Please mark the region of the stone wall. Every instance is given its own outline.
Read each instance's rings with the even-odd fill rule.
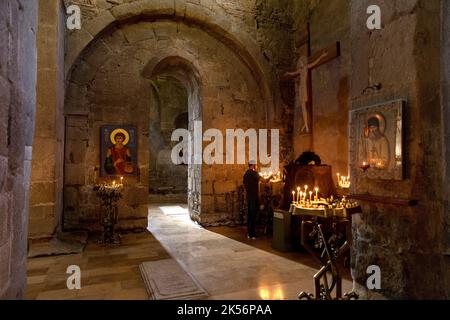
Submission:
[[[274,115],[272,110],[278,110],[273,102],[274,97],[270,91],[269,82],[273,81],[274,72],[254,41],[263,31],[258,29],[255,23],[255,1],[202,1],[166,0],[157,2],[149,1],[97,1],[72,1],[81,5],[82,13],[82,30],[67,32],[68,42],[66,53],[66,79],[69,84],[68,90],[75,92],[72,85],[72,75],[76,73],[81,74],[85,71],[74,71],[73,68],[85,68],[84,64],[79,65],[85,49],[90,46],[105,34],[109,34],[115,22],[129,23],[135,17],[164,19],[180,21],[173,26],[195,25],[203,29],[211,36],[207,41],[214,43],[218,41],[226,45],[241,62],[258,85],[254,92],[262,95],[263,99],[257,108],[261,110],[261,121],[265,121]],[[79,199],[85,200],[86,190],[80,192],[80,186],[84,185],[84,179],[79,175],[84,157],[83,149],[92,146],[81,127],[85,124],[92,125],[86,117],[89,112],[76,110],[73,114],[69,109],[66,128],[72,132],[82,131],[66,139],[66,147],[71,143],[77,146],[77,151],[73,154],[66,149],[66,168],[65,177],[69,179],[65,189],[65,220],[69,228],[80,226],[88,214],[79,207],[89,206],[91,211],[96,207],[87,203],[97,203],[91,198],[80,205]],[[214,207],[205,211],[216,212],[218,216],[227,216],[222,210],[229,210],[225,203],[225,193],[212,191],[208,186],[209,193],[206,199],[208,208]],[[126,41],[131,43],[147,39],[148,28],[133,27],[126,35]],[[129,222],[133,220],[137,210],[141,210],[138,215],[141,222],[137,224],[143,226],[143,190],[149,186],[138,182],[140,190],[139,204],[133,203]],[[160,44],[169,43],[169,38],[176,34],[171,31],[165,32],[163,28],[152,36]],[[240,91],[254,90],[244,84],[239,88],[232,104],[246,103],[240,100]],[[85,96],[86,91],[81,90],[79,95],[68,92],[66,103],[72,97],[79,99]],[[200,168],[190,171],[190,180],[198,180],[200,176]],[[97,60],[102,60],[101,54],[110,50],[100,43]],[[216,102],[222,99],[217,94],[206,95]],[[224,176],[217,179],[208,179],[210,184],[219,183]],[[267,43],[261,36],[258,44]],[[95,65],[101,61],[91,62],[86,65]],[[227,88],[228,84],[221,84],[217,86]],[[240,176],[233,185],[240,184]],[[224,188],[231,191],[233,187],[229,185]],[[220,194],[221,199],[217,199],[215,194]],[[221,110],[226,110],[226,106],[220,106]],[[61,172],[61,168],[55,168],[56,171]],[[195,54],[196,49],[188,54]],[[219,67],[210,65],[215,70]],[[218,220],[227,221],[226,217]],[[126,223],[132,227],[134,223]],[[83,166],[89,167],[90,163]],[[95,213],[90,219],[94,219]]]
[[[441,101],[443,116],[442,120],[443,124],[444,137],[442,142],[443,146],[444,172],[445,172],[444,179],[444,185],[450,185],[450,98],[450,29],[450,2],[443,2],[442,15],[442,30],[441,61],[442,65],[441,70],[441,88],[442,92],[441,97]],[[444,239],[444,246],[447,247],[447,254],[450,255],[450,189],[446,188],[445,193],[446,204],[445,225],[446,235]]]
[[[179,80],[169,76],[159,76],[153,79],[154,97],[150,113],[149,145],[150,149],[149,192],[155,195],[161,195],[161,200],[165,199],[164,195],[174,195],[179,194],[181,199],[186,198],[187,194],[188,181],[187,176],[188,172],[187,163],[184,165],[176,165],[172,163],[171,158],[172,149],[177,142],[171,142],[172,133],[176,129],[188,129],[189,116],[188,113],[188,95],[187,90]],[[155,196],[154,201],[159,198]]]
[[[67,91],[66,107],[65,220],[66,226],[94,228],[97,223],[98,203],[92,190],[96,177],[95,167],[99,168],[99,126],[106,124],[133,124],[137,126],[139,147],[138,159],[140,175],[137,179],[127,179],[124,199],[120,208],[121,224],[123,228],[145,227],[147,223],[147,207],[149,159],[149,149],[148,145],[151,102],[151,80],[143,76],[144,70],[153,61],[160,61],[168,57],[180,57],[194,66],[199,78],[200,116],[203,122],[203,129],[216,128],[225,133],[225,129],[243,128],[264,128],[266,112],[258,81],[240,57],[228,46],[198,27],[173,21],[160,21],[150,22],[142,21],[119,25],[97,39],[78,61],[71,74]],[[201,211],[200,222],[205,225],[226,222],[229,218],[226,201],[226,193],[234,191],[241,181],[246,166],[240,165],[203,165],[201,175]],[[190,115],[190,120],[198,117]]]
[[[64,98],[64,77],[65,21],[64,5],[61,0],[42,1],[39,9],[38,46],[38,72],[36,118],[36,132],[34,140],[32,171],[32,180],[30,194],[30,223],[29,234],[30,238],[47,238],[52,236],[56,230],[60,229],[62,216],[63,161],[64,147],[64,118],[63,114]]]
[[[312,72],[313,132],[314,130],[313,150],[321,156],[323,162],[332,166],[335,173],[348,174],[348,145],[347,141],[348,129],[349,74],[351,59],[349,31],[350,31],[349,6],[347,0],[331,1],[295,1],[283,0],[265,1],[257,1],[254,9],[257,32],[256,37],[264,55],[271,64],[277,79],[287,71],[295,69],[299,55],[307,55],[306,46],[300,45],[305,36],[306,24],[310,24],[310,33],[311,53],[313,54],[339,41],[341,48],[341,56],[334,60],[318,68]],[[287,105],[277,102],[277,107],[273,115],[274,123],[282,128],[281,134],[282,140],[281,152],[283,161],[295,160],[303,151],[309,151],[309,135],[295,135],[294,117],[301,117],[301,112],[294,110],[294,97],[292,93]],[[278,89],[279,83],[273,84]],[[280,95],[278,90],[274,93]]]
[[[16,299],[24,297],[26,282],[27,228],[28,204],[28,191],[31,168],[31,158],[34,127],[35,92],[36,78],[36,37],[38,4],[37,0],[5,0],[0,2],[0,153],[0,283],[0,299]]]
[[[181,0],[164,0],[158,1],[136,0],[120,0],[116,1],[96,0],[91,2],[93,6],[82,5],[83,19],[83,30],[68,32],[68,46],[66,62],[66,69],[67,73],[84,48],[113,22],[130,19],[134,16],[150,17],[154,16],[180,20],[202,26],[216,37],[222,41],[232,44],[234,50],[251,69],[261,84],[261,89],[264,93],[267,123],[268,127],[279,128],[282,142],[281,149],[282,161],[292,159],[291,137],[288,124],[293,121],[289,115],[293,112],[283,104],[280,97],[278,75],[295,65],[296,56],[294,43],[298,34],[295,28],[300,28],[319,1],[315,0],[302,1],[280,0],[197,0],[193,1]],[[76,0],[75,3],[86,3],[86,1]],[[292,23],[302,21],[298,26]]]
[[[440,106],[440,1],[408,1],[404,2],[351,0],[351,40],[352,46],[351,95],[352,109],[404,97],[408,102],[404,112],[404,152],[405,178],[401,181],[372,180],[364,178],[354,179],[352,189],[356,193],[370,193],[374,195],[419,200],[419,206],[407,207],[364,202],[364,213],[353,217],[353,237],[352,274],[358,291],[362,298],[383,298],[441,299],[448,298],[448,263],[443,256],[444,214],[444,191],[442,183],[443,162],[442,145],[442,110]],[[380,5],[383,15],[383,29],[370,32],[365,26],[367,15],[362,14],[371,3]],[[368,291],[365,285],[367,277],[366,270],[369,265],[380,265],[382,291]],[[363,93],[365,86],[382,83],[382,90]],[[354,178],[358,164],[351,164]]]
[[[351,51],[349,8],[348,0],[320,1],[314,6],[309,18],[311,38],[311,54],[328,47],[338,41],[340,42],[341,56],[321,66],[312,72],[312,84],[313,94],[312,98],[313,120],[313,149],[321,158],[323,163],[331,165],[333,169],[333,178],[338,173],[348,175],[348,117],[349,103]],[[294,147],[298,148],[303,138],[294,139]],[[297,156],[306,149],[302,148],[295,155]]]
[[[443,225],[444,229],[443,244],[443,250],[445,250],[444,265],[444,270],[450,270],[450,188],[448,187],[450,184],[450,102],[449,98],[450,94],[449,88],[450,80],[450,66],[449,62],[450,56],[450,3],[447,1],[443,1],[441,11],[441,24],[442,26],[441,33],[441,106],[443,131],[442,146],[443,172],[443,187],[444,217]],[[450,272],[447,272],[444,276],[443,282],[444,286],[447,290],[447,297],[450,297]]]
[[[399,2],[385,1],[287,1],[259,1],[264,16],[289,22],[292,27],[284,39],[292,43],[291,68],[295,67],[295,61],[300,52],[295,46],[306,22],[310,23],[312,53],[337,40],[341,42],[341,57],[313,72],[314,148],[324,162],[333,166],[334,172],[347,173],[349,164],[354,175],[357,165],[349,163],[348,150],[348,110],[405,97],[408,101],[405,116],[406,177],[403,181],[365,180],[353,181],[352,192],[419,200],[419,206],[410,208],[364,203],[364,214],[353,218],[354,239],[352,268],[356,286],[362,298],[439,298],[448,297],[449,279],[449,258],[442,254],[450,247],[445,237],[449,223],[444,211],[448,202],[448,188],[443,187],[442,173],[444,169],[443,164],[448,162],[441,146],[449,143],[441,139],[441,123],[447,124],[448,118],[442,117],[446,109],[446,50],[443,46],[443,106],[439,107],[440,31],[440,4],[448,10],[446,2],[436,1]],[[372,264],[379,264],[382,271],[382,290],[378,292],[369,291],[365,288],[366,268]],[[366,8],[372,4],[379,4],[382,10],[383,30],[371,32],[366,29]],[[275,30],[278,26],[267,21],[262,26],[268,32],[265,38],[280,39]],[[300,136],[292,138],[294,157],[306,149]],[[289,119],[293,119],[293,109],[286,106],[282,109]],[[381,91],[364,89],[380,82],[383,87]],[[283,5],[290,13],[286,16],[276,9]],[[289,64],[287,59],[279,65],[278,74]],[[448,22],[444,21],[444,41]],[[446,17],[448,12],[442,11],[442,17]],[[288,120],[288,126],[293,124]]]

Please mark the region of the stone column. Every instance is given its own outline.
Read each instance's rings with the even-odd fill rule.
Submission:
[[[46,0],[40,1],[39,18],[39,26],[37,34],[38,44],[38,81],[37,86],[36,129],[34,144],[32,168],[32,176],[30,200],[30,222],[29,235],[31,239],[51,237],[61,225],[62,207],[63,174],[64,138],[64,118],[63,114],[64,102],[64,35],[65,29],[64,6],[61,0]]]
[[[36,79],[36,36],[38,5],[38,0],[2,0],[0,4],[0,151],[0,299],[18,299],[24,296],[26,284],[27,228],[27,220],[28,210],[27,205],[31,150],[34,128],[35,91]]]

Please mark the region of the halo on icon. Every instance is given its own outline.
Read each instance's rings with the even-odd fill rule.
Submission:
[[[110,136],[110,139],[113,144],[116,144],[115,138],[117,134],[123,134],[125,137],[123,143],[122,143],[124,146],[128,144],[130,140],[130,138],[129,134],[126,130],[122,129],[118,128],[120,129],[116,129],[113,131],[112,132]]]

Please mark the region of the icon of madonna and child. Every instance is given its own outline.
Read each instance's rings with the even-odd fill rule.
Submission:
[[[109,125],[107,126],[103,126],[101,130],[101,158],[102,168],[101,170],[102,176],[122,177],[123,176],[133,176],[137,174],[137,151],[136,128],[132,126],[113,126]]]

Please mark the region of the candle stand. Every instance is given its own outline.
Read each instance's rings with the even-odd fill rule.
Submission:
[[[99,242],[102,244],[120,244],[120,235],[115,228],[118,221],[118,201],[122,198],[122,194],[123,184],[105,184],[97,185],[93,188],[96,193],[97,197],[101,200],[100,219],[100,224],[103,229],[101,238]]]
[[[301,230],[302,235],[301,240],[302,245],[322,266],[314,276],[315,294],[304,292],[299,293],[299,299],[316,300],[333,300],[332,294],[335,292],[335,300],[345,300],[358,299],[358,295],[354,292],[346,293],[343,297],[342,292],[342,278],[336,262],[350,249],[350,242],[346,239],[349,232],[351,215],[357,213],[361,213],[361,207],[357,204],[347,204],[342,207],[304,207],[299,204],[292,204],[290,210],[293,215],[302,216]],[[331,275],[331,280],[329,281],[328,275]]]

